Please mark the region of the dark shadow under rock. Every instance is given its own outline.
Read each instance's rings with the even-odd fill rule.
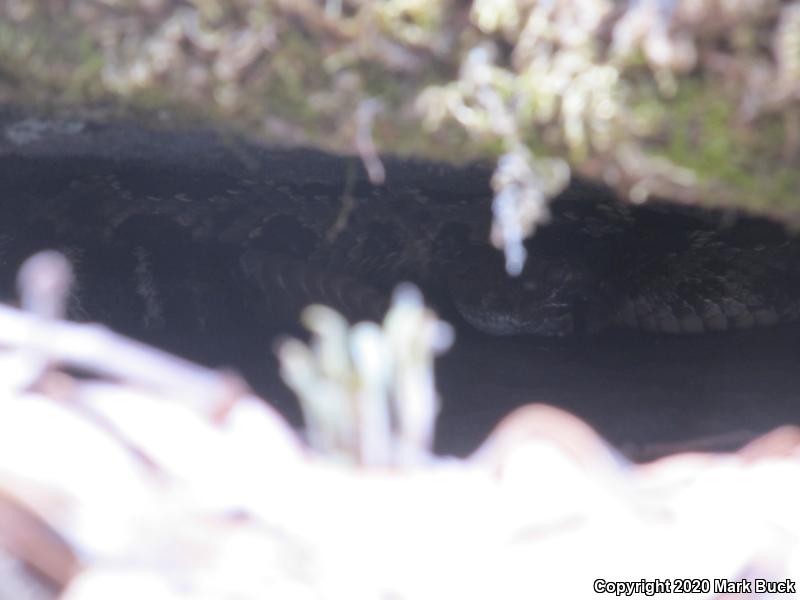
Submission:
[[[373,316],[398,281],[415,280],[435,307],[459,329],[454,349],[439,363],[439,385],[443,398],[438,447],[442,452],[464,454],[475,448],[500,418],[518,405],[539,401],[563,407],[584,418],[632,458],[646,458],[678,449],[726,449],[779,424],[799,421],[800,369],[796,368],[797,326],[755,327],[769,299],[788,317],[800,302],[795,241],[772,223],[662,206],[598,212],[597,208],[612,205],[608,193],[576,182],[555,205],[556,219],[530,243],[532,280],[560,285],[565,272],[575,293],[567,310],[574,335],[561,339],[530,337],[495,338],[478,333],[461,318],[451,296],[453,279],[488,294],[497,291],[482,276],[502,260],[487,244],[491,195],[487,167],[456,168],[387,159],[388,182],[383,187],[370,184],[359,161],[307,151],[280,151],[257,147],[207,131],[146,131],[127,124],[98,126],[87,123],[20,141],[7,135],[0,145],[0,290],[6,300],[12,298],[14,272],[26,255],[46,247],[60,248],[74,261],[78,277],[71,306],[73,318],[104,321],[118,330],[209,365],[234,367],[297,423],[297,407],[277,378],[272,346],[273,336],[297,332],[296,317],[303,303],[313,299],[356,308],[352,317]],[[697,273],[711,273],[732,255],[751,300],[725,304],[725,331],[681,336],[614,329],[612,315],[600,315],[609,327],[595,335],[586,335],[597,317],[591,308],[596,290],[605,294],[603,302],[618,302],[620,294],[607,283],[630,279],[638,310],[655,304],[652,313],[633,315],[638,328],[663,330],[696,324],[683,311],[698,311],[698,297],[722,307],[730,288],[695,282]],[[580,262],[582,279],[552,266]],[[709,312],[702,327],[720,324],[720,315]]]

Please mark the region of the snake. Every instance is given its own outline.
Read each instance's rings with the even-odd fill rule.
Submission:
[[[72,319],[117,321],[123,313],[139,327],[156,330],[178,323],[185,329],[221,332],[234,324],[246,328],[251,315],[267,325],[295,318],[303,306],[313,303],[329,304],[352,319],[381,319],[393,287],[403,281],[413,281],[446,316],[472,329],[495,336],[522,335],[557,337],[598,333],[613,327],[683,335],[751,329],[800,319],[800,242],[780,225],[765,220],[663,203],[636,206],[620,203],[606,190],[579,181],[552,204],[551,217],[526,244],[528,257],[523,273],[513,278],[505,272],[502,254],[488,243],[491,208],[490,169],[481,165],[465,168],[400,161],[390,162],[386,184],[372,184],[351,160],[309,152],[256,152],[257,166],[226,160],[201,165],[165,163],[157,156],[116,159],[101,156],[3,156],[3,197],[0,201],[0,289],[7,298],[13,293],[13,270],[26,255],[45,246],[61,249],[74,264],[78,278],[69,303]]]

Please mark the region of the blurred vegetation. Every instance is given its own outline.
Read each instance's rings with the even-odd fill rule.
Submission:
[[[88,113],[93,118],[131,117],[156,122],[212,121],[272,143],[313,146],[338,152],[358,152],[360,137],[368,136],[380,152],[459,162],[508,156],[546,162],[539,190],[549,195],[563,184],[564,168],[551,168],[554,160],[576,173],[607,182],[634,201],[656,196],[682,201],[742,207],[800,223],[800,101],[800,3],[771,0],[675,0],[628,2],[605,0],[477,0],[470,4],[453,0],[148,0],[140,3],[124,0],[5,0],[0,3],[0,102],[54,114]]]
[[[424,306],[420,292],[412,286],[402,286],[396,291],[393,303],[382,324],[362,322],[350,327],[344,317],[327,307],[317,305],[306,308],[303,319],[315,336],[310,347],[295,339],[284,342],[279,350],[282,376],[299,398],[304,414],[309,445],[321,454],[364,466],[407,466],[430,461],[435,420],[438,412],[438,398],[434,383],[433,356],[446,350],[452,342],[452,330]]]

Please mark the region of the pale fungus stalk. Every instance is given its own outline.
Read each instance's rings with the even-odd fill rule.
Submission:
[[[295,340],[286,341],[279,349],[283,378],[299,397],[305,418],[309,444],[318,452],[367,466],[388,466],[424,462],[430,459],[438,402],[433,373],[433,357],[448,348],[452,339],[451,329],[426,308],[418,291],[411,286],[400,286],[382,325],[364,322],[350,327],[342,317],[327,307],[310,306],[302,317],[314,336],[309,346]]]

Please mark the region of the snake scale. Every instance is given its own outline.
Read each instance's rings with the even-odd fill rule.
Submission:
[[[619,326],[661,333],[696,333],[746,328],[796,320],[800,315],[800,243],[777,225],[757,219],[731,219],[719,213],[651,205],[640,207],[618,205],[603,190],[577,184],[553,204],[553,218],[527,243],[530,257],[522,276],[511,279],[504,273],[501,255],[487,244],[490,208],[489,170],[478,167],[463,170],[404,162],[389,165],[387,184],[372,186],[352,161],[296,151],[271,169],[266,158],[257,166],[230,168],[233,163],[171,164],[146,156],[121,159],[98,156],[3,156],[0,208],[0,283],[5,298],[12,294],[14,270],[25,256],[42,247],[60,247],[76,265],[77,281],[69,307],[72,318],[119,322],[123,313],[132,321],[128,328],[201,330],[219,333],[234,325],[247,329],[253,316],[266,326],[297,314],[302,304],[327,302],[353,318],[379,318],[395,283],[414,280],[445,315],[489,334],[561,336]]]

